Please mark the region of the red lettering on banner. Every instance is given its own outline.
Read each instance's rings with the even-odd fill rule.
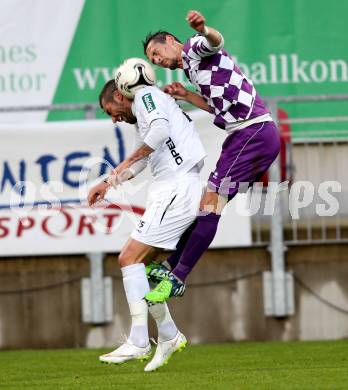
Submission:
[[[136,206],[112,204],[98,214],[94,214],[88,209],[88,215],[82,214],[80,210],[67,208],[60,208],[58,214],[46,215],[42,215],[34,210],[32,216],[21,217],[14,214],[8,217],[0,214],[0,244],[2,239],[5,240],[22,239],[23,242],[34,237],[38,239],[45,239],[50,238],[62,240],[63,245],[64,238],[68,240],[78,238],[82,236],[93,236],[105,234],[109,235],[115,233],[115,230],[121,228],[118,224],[123,213],[131,212],[140,215],[144,214],[144,209]],[[83,211],[84,207],[79,208]]]
[[[25,217],[27,218],[23,218],[18,221],[18,225],[16,235],[17,237],[21,237],[23,232],[26,230],[30,230],[35,224],[35,222],[33,218],[31,217]]]
[[[120,217],[120,214],[107,214],[102,216],[105,217],[107,222],[106,226],[106,230],[105,233],[107,234],[111,234],[112,232],[113,225],[114,219]]]
[[[9,233],[9,228],[3,225],[4,222],[9,222],[10,220],[10,218],[2,217],[4,218],[0,218],[0,238],[2,238],[6,237]]]
[[[42,225],[42,230],[48,235],[55,238],[60,238],[62,237],[59,232],[59,234],[51,232],[48,226],[48,222],[50,221],[52,217],[50,216],[48,217],[46,217],[42,222],[41,227]],[[63,228],[61,233],[62,233],[68,230],[71,226],[73,222],[73,219],[71,215],[66,211],[62,209],[61,210],[61,215],[64,215],[65,219],[65,227]]]
[[[80,219],[78,228],[77,235],[82,235],[83,231],[83,230],[87,229],[91,235],[94,235],[95,233],[92,223],[94,222],[90,216],[82,215]]]

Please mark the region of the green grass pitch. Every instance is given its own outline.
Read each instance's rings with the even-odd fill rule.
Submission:
[[[199,390],[242,389],[274,389],[278,390],[285,389],[311,390],[324,389],[348,389],[348,341],[336,341],[332,342],[291,342],[237,343],[213,345],[188,346],[183,352],[175,355],[167,366],[158,371],[150,373],[142,372],[146,363],[130,362],[117,366],[98,363],[98,355],[108,351],[91,349],[47,350],[21,350],[0,352],[0,389],[18,390],[23,389],[78,389],[157,390],[186,390],[195,389]]]

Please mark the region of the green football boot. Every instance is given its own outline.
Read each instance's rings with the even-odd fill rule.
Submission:
[[[183,295],[185,291],[185,284],[175,277],[175,275],[169,272],[169,275],[158,284],[155,289],[151,290],[150,292],[145,295],[145,300],[152,303],[162,303],[169,299],[171,296],[179,297]]]
[[[151,262],[145,267],[147,277],[153,282],[156,284],[160,283],[163,280],[169,275],[170,271],[169,269],[160,263],[152,262]]]

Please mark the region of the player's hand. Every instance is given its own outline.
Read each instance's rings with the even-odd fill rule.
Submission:
[[[186,19],[191,27],[195,30],[200,33],[203,33],[204,31],[205,23],[205,19],[202,14],[201,14],[197,11],[193,10],[190,10],[187,15]]]
[[[108,183],[102,182],[94,186],[90,189],[88,195],[87,200],[90,207],[94,205],[97,202],[103,199],[104,199],[105,195],[107,191],[110,186]]]
[[[186,100],[187,94],[188,96],[188,91],[181,83],[177,82],[172,82],[174,83],[165,86],[163,90],[166,93],[170,95],[174,98],[180,100]]]

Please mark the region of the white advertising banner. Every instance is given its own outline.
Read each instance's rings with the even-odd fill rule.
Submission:
[[[0,82],[0,107],[19,107],[43,105],[51,104],[56,90],[84,3],[84,0],[2,0],[0,7],[0,63],[1,67]],[[45,121],[47,114],[46,110],[14,114],[0,113],[0,122],[41,122]]]
[[[115,166],[127,156],[134,148],[134,126],[123,124],[114,125],[108,120],[98,120],[29,124],[0,124],[0,136],[2,141],[0,145],[0,256],[8,256],[50,254],[72,254],[94,252],[116,252],[120,250],[146,207],[146,194],[152,180],[149,167],[135,179],[123,184],[121,188],[110,190],[105,201],[91,209],[86,206],[87,187],[98,177],[108,173],[111,167]],[[236,210],[245,208],[244,195],[238,195],[235,200],[229,203],[222,218],[217,235],[212,245],[214,247],[230,247],[251,245],[250,217],[244,216]],[[210,116],[202,112],[195,112],[191,115],[197,124],[208,155],[201,179],[206,179],[215,165],[225,135],[212,126]],[[88,163],[88,169],[81,169]]]

